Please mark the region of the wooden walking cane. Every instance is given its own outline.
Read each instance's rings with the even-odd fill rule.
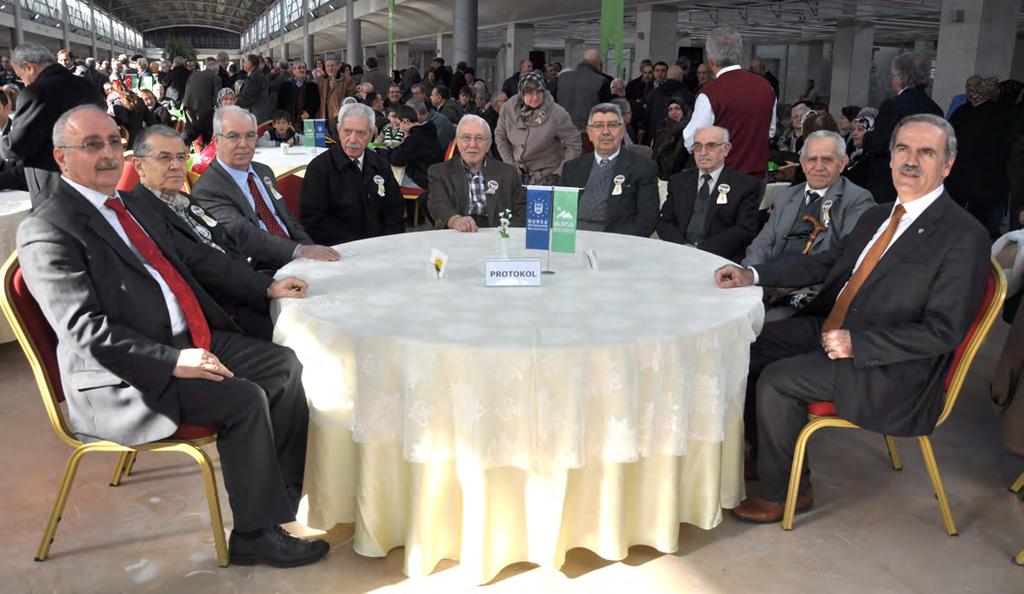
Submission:
[[[820,233],[827,230],[827,227],[823,226],[814,215],[806,214],[802,217],[801,221],[810,223],[813,227],[812,231],[810,233],[807,241],[802,251],[803,256],[809,253],[816,238]]]

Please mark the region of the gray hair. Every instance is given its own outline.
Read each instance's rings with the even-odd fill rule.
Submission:
[[[946,135],[946,139],[944,161],[947,163],[954,159],[957,153],[957,141],[954,130],[948,121],[940,116],[929,114],[915,114],[903,118],[895,127],[890,142],[890,153],[895,148],[895,144],[898,133],[903,126],[912,123],[925,123],[930,124],[936,127]]]
[[[175,56],[172,60],[172,64],[174,67],[181,66],[185,65],[185,59],[179,56]]]
[[[719,126],[710,125],[698,129],[695,131],[695,135],[703,131],[708,130],[716,132],[720,135],[723,140],[723,143],[730,143],[730,135],[729,130],[723,127]]]
[[[477,89],[479,90],[475,90],[474,99],[478,98],[482,98],[485,102],[489,102],[491,99],[490,93],[485,90],[481,90]]]
[[[205,69],[217,73],[219,70],[219,65],[216,59],[212,58],[213,57],[208,57],[205,62]]]
[[[467,114],[462,117],[457,124],[455,132],[457,136],[467,123],[475,123],[481,126],[487,133],[488,139],[491,140],[492,138],[490,126],[486,120],[479,116],[470,114]]]
[[[610,103],[618,107],[623,115],[624,116],[627,112],[632,113],[632,107],[627,99],[620,97],[618,97],[611,100]]]
[[[213,117],[213,135],[220,135],[223,127],[223,119],[230,114],[243,115],[251,122],[254,129],[259,125],[255,115],[249,111],[236,105],[231,105],[217,108],[214,112]]]
[[[742,39],[740,33],[732,27],[727,25],[717,27],[708,33],[705,49],[717,67],[721,68],[738,64],[742,57]]]
[[[149,155],[153,150],[153,146],[152,137],[157,136],[176,139],[184,143],[183,137],[175,130],[165,125],[157,125],[146,126],[139,134],[136,139],[134,146],[134,155],[140,157]]]
[[[87,68],[91,69],[95,68],[96,64],[96,59],[93,57],[89,57],[85,58],[84,63]]]
[[[897,78],[902,88],[909,88],[917,86],[926,86],[930,78],[930,63],[917,54],[912,52],[905,52],[892,60],[890,68],[891,75]]]
[[[375,123],[376,119],[373,110],[368,106],[364,104],[356,102],[343,105],[341,108],[337,117],[337,123],[340,126],[346,117],[363,118],[366,122],[368,127],[371,131],[375,130]]]
[[[18,66],[20,68],[24,68],[26,64],[47,65],[55,63],[55,58],[52,52],[41,44],[30,42],[26,42],[15,47],[11,55],[11,63]]]
[[[624,123],[622,112],[618,106],[612,103],[607,102],[603,103],[598,103],[591,108],[588,118],[588,125],[592,122],[594,114],[605,114],[610,113],[615,115],[618,119],[620,124]]]
[[[835,153],[837,157],[841,158],[845,155],[846,141],[838,133],[828,130],[816,130],[805,137],[804,142],[799,152],[801,158],[806,157],[807,147],[813,139],[824,138],[831,140],[835,146]]]
[[[429,113],[427,108],[425,104],[422,100],[416,99],[411,99],[405,104],[409,107],[413,108],[416,112],[418,116],[422,116]]]
[[[216,56],[216,60],[218,61],[225,60],[229,60],[229,55],[225,52],[221,51],[223,52],[219,52]]]
[[[142,67],[148,67],[149,63],[147,59],[142,57],[141,57],[137,59],[136,64],[141,66]]]
[[[75,107],[67,111],[58,118],[52,130],[51,139],[55,148],[66,144],[65,139],[66,129],[71,118],[78,113],[90,110],[97,112],[110,117],[108,113],[97,105],[93,104],[83,104]]]

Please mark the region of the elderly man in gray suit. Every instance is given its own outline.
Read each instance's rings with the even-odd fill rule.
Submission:
[[[217,141],[215,159],[193,188],[193,197],[218,221],[222,224],[244,253],[251,258],[257,269],[278,269],[297,257],[336,262],[341,256],[329,247],[316,245],[299,223],[293,219],[277,189],[275,176],[268,166],[253,162],[257,137],[255,115],[237,106],[227,106],[216,110],[212,127]]]
[[[852,230],[862,215],[875,204],[871,193],[839,175],[846,165],[845,144],[841,136],[833,132],[822,130],[809,134],[801,150],[800,163],[807,179],[806,183],[794,186],[778,195],[767,223],[748,248],[741,262],[742,266],[751,266],[828,251]],[[789,318],[816,294],[816,288],[806,288],[799,291],[773,290],[766,294],[770,308],[766,314],[766,321]]]

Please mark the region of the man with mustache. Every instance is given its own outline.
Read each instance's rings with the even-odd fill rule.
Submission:
[[[300,220],[314,240],[325,245],[335,245],[366,238],[403,232],[404,199],[387,161],[375,152],[365,149],[374,136],[374,111],[364,104],[353,103],[341,107],[337,118],[339,142],[312,160],[307,168],[302,186]]]
[[[897,123],[890,143],[892,177],[899,199],[893,204],[880,204],[864,214],[852,232],[826,252],[745,268],[731,264],[719,268],[713,276],[721,289],[756,284],[767,287],[801,287],[822,283],[818,296],[795,317],[766,324],[751,350],[747,398],[756,398],[758,436],[757,469],[760,479],[760,494],[741,503],[732,513],[740,520],[765,524],[781,520],[795,443],[807,419],[807,403],[833,401],[838,415],[868,430],[891,436],[917,436],[931,434],[944,402],[944,377],[981,304],[989,268],[989,233],[945,192],[943,181],[952,168],[958,147],[952,127],[939,116],[917,113]],[[811,507],[813,499],[806,465],[796,504],[797,512]]]
[[[307,283],[291,277],[275,281],[216,251],[204,248],[175,234],[160,215],[138,200],[115,190],[124,164],[123,146],[115,121],[97,106],[80,106],[58,118],[52,132],[53,155],[63,174],[57,190],[19,226],[18,254],[26,282],[57,338],[57,357],[72,427],[77,437],[86,442],[109,440],[124,444],[144,443],[171,437],[183,424],[216,427],[222,472],[234,520],[229,546],[231,563],[250,565],[258,562],[287,568],[317,561],[330,550],[325,541],[304,541],[288,534],[279,525],[294,521],[303,479],[308,411],[301,380],[301,366],[291,349],[242,335],[214,298],[225,296],[256,307],[265,307],[269,299],[304,297]]]
[[[625,132],[625,124],[620,109],[612,103],[599,103],[590,110],[586,131],[594,147],[594,153],[580,156],[565,163],[561,185],[582,188],[579,199],[577,228],[581,229],[650,237],[658,222],[657,168],[654,162],[623,148],[622,143]]]
[[[193,188],[193,196],[206,211],[223,225],[239,247],[253,262],[257,269],[278,269],[297,257],[326,261],[339,261],[340,255],[329,247],[315,244],[306,231],[289,213],[282,197],[277,190],[275,176],[268,166],[253,161],[257,140],[255,115],[237,106],[220,107],[214,114],[213,129],[216,140],[216,157]]]
[[[487,156],[491,148],[492,138],[489,124],[479,116],[466,114],[457,125],[455,141],[458,149],[458,156],[444,162],[433,165],[428,169],[429,187],[428,206],[438,228],[449,228],[461,232],[476,232],[481,228],[498,227],[500,214],[507,209],[512,213],[511,226],[523,226],[525,222],[526,194],[516,168]]]
[[[731,148],[728,131],[723,128],[711,126],[696,131],[693,152],[697,168],[685,170],[670,177],[668,181],[668,195],[661,211],[661,218],[657,228],[659,238],[681,244],[687,244],[737,262],[757,232],[760,186],[756,179],[725,166],[725,159]]]

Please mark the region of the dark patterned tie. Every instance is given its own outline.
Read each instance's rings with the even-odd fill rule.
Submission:
[[[283,238],[288,238],[289,236],[276,220],[263,198],[263,196],[259,189],[258,181],[253,172],[248,173],[248,186],[254,202],[257,215],[264,224],[268,232]]]

